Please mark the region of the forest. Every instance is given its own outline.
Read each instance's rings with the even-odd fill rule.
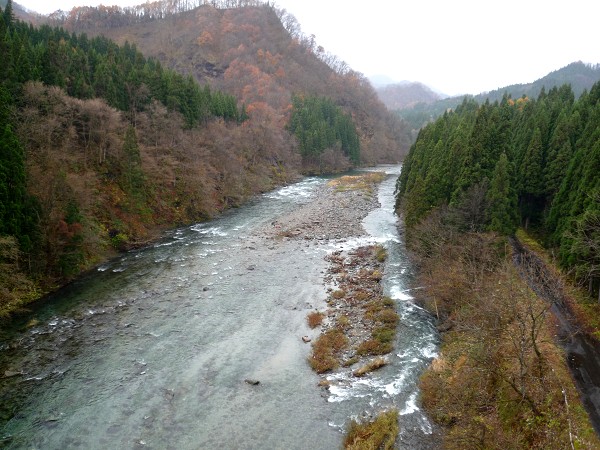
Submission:
[[[478,104],[470,98],[421,130],[404,163],[396,188],[396,208],[406,221],[407,244],[418,269],[415,284],[423,288],[416,297],[436,318],[442,341],[440,354],[420,379],[424,409],[443,430],[444,448],[596,448],[600,445],[572,380],[563,349],[559,345],[557,321],[550,312],[553,301],[570,312],[586,335],[598,337],[600,259],[600,134],[600,82],[577,98],[569,85],[542,90],[537,98],[503,96],[501,101]],[[520,242],[530,257],[521,255],[514,242]]]
[[[37,26],[15,19],[11,1],[0,12],[0,51],[5,58],[0,70],[0,273],[2,284],[0,316],[6,316],[118,252],[144,245],[169,228],[205,220],[256,195],[296,179],[301,173],[343,170],[358,165],[399,159],[408,139],[359,73],[331,68],[313,42],[304,37],[292,18],[267,4],[247,2],[190,5],[179,11],[179,3],[160,2],[168,17],[152,16],[152,34],[160,37],[163,30],[195,34],[180,41],[166,40],[179,49],[201,49],[199,63],[161,48],[156,56],[145,56],[135,42],[121,39],[120,44],[101,34],[69,31],[50,17]],[[301,146],[291,130],[291,117],[299,115],[299,104],[291,101],[293,96],[310,100],[334,115],[304,123],[306,132],[317,136],[323,119],[338,123],[335,139]],[[198,27],[174,26],[169,20],[187,21],[184,16],[205,21],[198,36]],[[321,163],[316,167],[305,154],[322,153]],[[78,22],[104,9],[100,7],[79,15]],[[132,28],[109,26],[114,33],[130,33]],[[135,22],[143,28],[148,20]],[[120,10],[112,12],[119,16],[127,13]],[[282,19],[295,34],[288,32]]]
[[[312,97],[302,98],[295,96],[292,100],[293,107],[289,126],[292,133],[296,136],[305,167],[313,167],[316,173],[330,172],[333,168],[341,166],[349,168],[360,163],[360,145],[359,138],[350,116],[347,115],[329,99],[322,97]],[[346,160],[343,164],[335,161],[336,156],[341,157],[340,152],[334,152],[336,148],[340,149]]]
[[[535,232],[549,248],[555,249],[561,264],[589,287],[590,293],[600,290],[600,171],[600,145],[598,124],[600,120],[600,83],[596,83],[589,92],[585,91],[577,100],[569,85],[542,91],[536,100],[524,97],[515,100],[506,95],[500,102],[479,104],[467,99],[454,111],[447,113],[421,131],[406,160],[397,187],[397,205],[404,212],[408,227],[416,224],[435,208],[445,205],[461,205],[466,208],[464,228],[473,231],[489,230],[509,236],[520,226]]]

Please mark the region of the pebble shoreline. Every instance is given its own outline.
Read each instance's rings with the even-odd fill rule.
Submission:
[[[333,187],[325,185],[317,190],[312,200],[293,211],[281,217],[272,223],[272,227],[267,233],[274,237],[284,237],[311,240],[332,240],[347,239],[353,237],[364,236],[366,233],[362,225],[362,221],[371,211],[380,206],[376,193],[369,193],[362,190],[356,190],[338,191]]]

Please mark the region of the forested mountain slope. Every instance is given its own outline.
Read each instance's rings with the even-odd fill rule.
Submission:
[[[423,407],[443,432],[444,448],[598,448],[598,436],[594,430],[596,406],[575,389],[569,367],[577,372],[576,360],[595,358],[589,354],[560,347],[562,342],[570,342],[566,335],[593,332],[597,339],[599,310],[597,299],[600,282],[600,82],[577,100],[569,85],[542,91],[536,99],[504,97],[500,102],[478,104],[470,98],[421,130],[404,163],[397,185],[397,209],[405,216],[407,244],[417,269],[417,300],[437,318],[442,341],[439,355],[421,378]],[[550,262],[546,267],[539,256],[529,255],[509,242],[519,224],[530,231],[517,230],[518,238],[532,246],[531,234],[544,240],[550,251],[535,250]],[[556,324],[568,322],[568,314],[573,314],[574,328],[564,331]],[[558,259],[571,277],[552,267],[552,256]],[[593,296],[571,286],[573,280],[581,282]],[[591,413],[589,418],[580,402],[581,397]],[[594,384],[584,375],[586,388]]]
[[[295,179],[301,172],[342,170],[357,164],[399,160],[405,140],[401,124],[387,112],[363,77],[325,54],[318,58],[314,47],[300,34],[293,38],[280,22],[286,15],[266,5],[244,5],[231,10],[204,5],[196,10],[140,17],[135,25],[143,33],[185,31],[187,23],[197,33],[191,42],[203,51],[201,60],[187,54],[182,41],[170,42],[182,54],[159,55],[178,72],[143,54],[123,36],[121,47],[99,33],[84,35],[47,25],[37,28],[14,19],[11,1],[0,12],[0,49],[4,58],[0,70],[0,280],[0,314],[5,314],[118,251],[147,242],[164,229],[203,220],[258,193]],[[118,9],[95,22],[97,27],[113,31],[111,19],[129,17]],[[280,34],[262,37],[263,28]],[[292,116],[303,118],[291,124]],[[199,31],[196,21],[204,21]],[[339,64],[337,72],[329,66]]]
[[[472,100],[465,100],[460,107],[422,129],[405,162],[398,184],[397,205],[404,213],[409,226],[422,220],[435,209],[443,205],[458,207],[461,227],[470,230],[488,230],[510,235],[519,224],[534,228],[545,237],[547,245],[557,248],[561,263],[589,285],[590,290],[597,292],[600,286],[600,82],[596,84],[576,101],[575,94],[568,85],[541,92],[537,99],[504,97],[501,102],[478,104]]]
[[[236,96],[239,101],[247,105],[248,113],[254,117],[259,115],[265,124],[277,128],[288,121],[294,95],[327,97],[351,116],[359,134],[361,151],[360,161],[366,164],[399,161],[408,150],[410,138],[407,128],[396,116],[388,112],[367,79],[318,45],[314,36],[305,36],[293,15],[270,4],[255,0],[233,1],[190,2],[166,1],[129,8],[87,7],[75,8],[67,15],[55,17],[53,21],[69,30],[94,35],[102,34],[123,45],[127,40],[148,56],[154,56],[164,65]]]

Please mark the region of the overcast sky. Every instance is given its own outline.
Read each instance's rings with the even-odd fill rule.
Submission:
[[[600,7],[595,0],[545,0],[326,0],[276,0],[277,5],[296,16],[305,34],[314,34],[318,44],[348,63],[352,68],[368,76],[385,75],[396,81],[420,81],[441,92],[452,95],[488,91],[511,84],[533,81],[572,62],[580,60],[587,63],[600,63],[600,49],[598,33]],[[49,13],[58,9],[69,10],[76,5],[97,5],[99,0],[23,0],[15,2],[40,13]],[[130,5],[144,3],[139,0],[106,0],[104,4]]]

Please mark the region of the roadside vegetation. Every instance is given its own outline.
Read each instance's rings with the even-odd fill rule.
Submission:
[[[582,286],[571,276],[560,269],[558,260],[554,255],[543,247],[535,237],[528,233],[523,228],[516,231],[516,237],[523,246],[541,260],[550,274],[554,281],[560,285],[562,292],[562,299],[569,311],[576,319],[579,327],[595,339],[600,340],[600,303],[594,298],[589,296],[589,289]]]
[[[511,449],[526,448],[598,448],[600,444],[582,404],[569,372],[564,354],[555,341],[555,328],[548,303],[538,297],[521,279],[512,261],[512,250],[506,238],[491,232],[459,231],[456,226],[457,211],[452,208],[438,208],[411,229],[409,244],[419,271],[417,284],[425,287],[418,298],[428,310],[438,318],[439,329],[443,330],[440,354],[421,378],[422,404],[432,419],[444,429],[444,447],[450,449],[479,448]]]

